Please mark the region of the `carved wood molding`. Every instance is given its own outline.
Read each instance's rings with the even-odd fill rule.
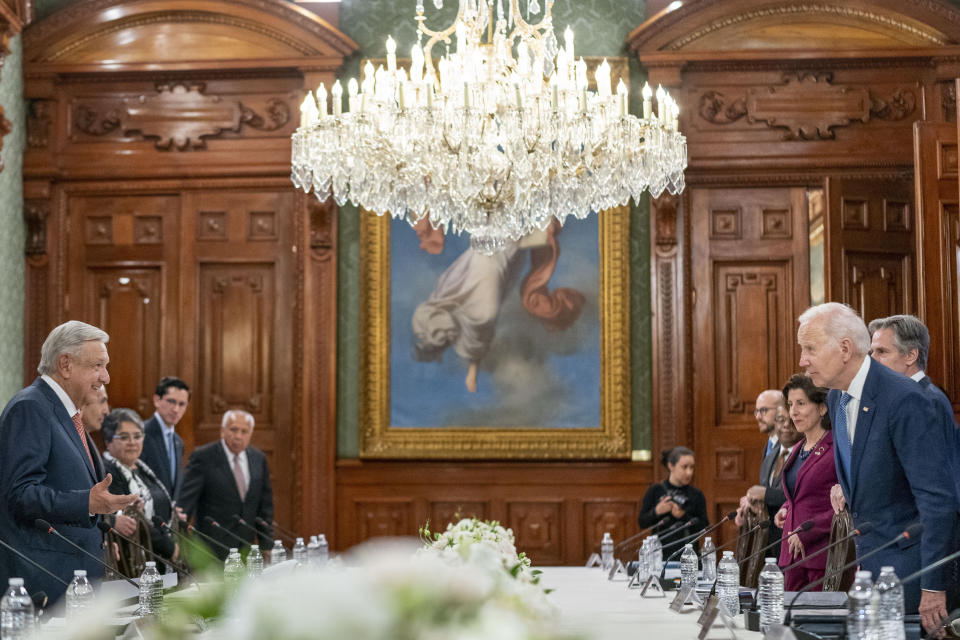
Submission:
[[[46,254],[46,221],[50,212],[50,204],[48,200],[25,200],[24,205],[24,216],[26,224],[26,232],[25,253],[28,258],[37,258]]]
[[[227,101],[216,95],[205,95],[203,83],[158,84],[156,94],[139,96],[134,99],[123,99],[112,108],[107,104],[80,102],[74,108],[74,127],[87,135],[100,137],[112,134],[127,136],[137,134],[146,140],[154,140],[156,149],[167,150],[173,148],[181,150],[206,148],[206,139],[219,136],[225,131],[240,132],[244,126],[267,132],[282,128],[290,122],[291,109],[285,100],[277,98],[267,99],[265,117],[239,101]]]
[[[750,123],[764,122],[771,128],[786,129],[785,140],[826,140],[835,138],[834,128],[847,126],[856,121],[867,123],[872,118],[880,120],[903,120],[916,112],[917,96],[912,88],[900,88],[886,98],[874,96],[867,88],[833,85],[831,72],[808,72],[784,75],[783,84],[760,88],[754,87],[747,89],[744,96],[731,100],[719,91],[709,90],[702,93],[699,100],[698,113],[701,119],[715,125],[726,125],[744,118]]]

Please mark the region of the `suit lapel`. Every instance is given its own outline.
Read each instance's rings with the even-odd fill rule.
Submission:
[[[249,447],[245,450],[246,452],[247,460],[250,477],[244,502],[250,497],[252,487],[257,486],[256,483],[260,482],[260,466],[254,463],[254,458]]]
[[[857,477],[866,447],[873,420],[876,413],[877,404],[875,399],[874,384],[876,377],[873,370],[873,366],[882,366],[871,362],[871,367],[865,380],[862,397],[859,404],[858,413],[854,434],[854,440],[851,453],[851,466],[850,473],[851,491],[850,498],[852,502],[857,485]]]
[[[80,456],[81,461],[94,483],[98,481],[96,476],[96,472],[92,465],[91,456],[88,456],[86,450],[83,445],[71,416],[68,415],[66,409],[54,390],[41,378],[38,380],[40,389],[44,395],[51,404],[55,415],[62,429],[64,430],[69,441],[73,443],[75,452]]]
[[[810,471],[814,466],[821,464],[821,458],[826,458],[832,462],[834,458],[833,453],[832,438],[828,441],[831,435],[828,431],[828,434],[824,436],[823,440],[814,447],[805,463],[799,468],[796,484],[797,487],[803,486],[801,481]],[[819,450],[823,450],[820,455],[815,454]],[[803,447],[802,442],[797,445]]]

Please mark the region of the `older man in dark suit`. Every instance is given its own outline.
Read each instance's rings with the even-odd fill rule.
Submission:
[[[272,539],[273,502],[269,471],[265,455],[250,445],[254,426],[254,417],[246,411],[230,410],[224,414],[221,424],[221,439],[195,449],[191,455],[186,468],[180,498],[180,505],[188,517],[194,517],[198,529],[227,547],[238,547],[236,536],[251,544],[257,541],[264,549]],[[261,530],[258,535],[236,521],[238,515],[249,525]],[[212,550],[223,559],[227,554],[218,547]],[[211,523],[209,518],[234,535],[230,535]],[[258,518],[266,523],[266,528],[257,525]]]
[[[920,540],[906,539],[864,561],[862,567],[878,575],[881,566],[890,565],[903,577],[949,554],[956,519],[952,482],[943,471],[949,468],[944,437],[932,404],[922,389],[914,382],[869,359],[870,335],[862,319],[849,306],[828,302],[806,310],[799,318],[798,342],[802,350],[799,364],[817,385],[829,388],[828,405],[834,429],[836,469],[843,495],[855,524],[871,522],[874,528],[856,540],[859,557],[901,534],[910,524],[920,521],[924,528]],[[917,583],[904,585],[905,608],[908,613],[919,611],[924,628],[932,632],[947,614],[945,589],[949,580],[948,570],[930,571]]]
[[[153,397],[155,413],[144,425],[144,441],[141,460],[148,465],[173,498],[177,498],[182,481],[182,462],[184,451],[183,439],[176,433],[175,428],[187,410],[190,398],[190,387],[181,379],[171,376],[165,376],[158,384]]]
[[[64,536],[95,556],[101,555],[102,534],[95,526],[100,514],[112,513],[129,505],[136,499],[136,495],[111,495],[108,490],[112,476],[100,478],[78,408],[96,401],[99,389],[109,381],[107,343],[109,336],[100,329],[78,321],[70,321],[55,328],[43,343],[38,370],[41,376],[10,400],[0,418],[0,538],[68,583],[75,569],[85,569],[93,579],[104,574],[101,566],[62,540],[37,527],[35,520],[43,519],[55,526]],[[9,577],[22,576],[29,592],[44,591],[53,603],[66,591],[64,585],[5,549],[0,548],[0,584],[6,585]]]

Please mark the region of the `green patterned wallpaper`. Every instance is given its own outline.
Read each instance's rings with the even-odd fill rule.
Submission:
[[[359,222],[356,209],[348,205],[342,208],[339,223],[338,354],[337,405],[338,457],[355,457],[359,450],[357,422],[358,418],[359,298]],[[644,202],[632,209],[630,246],[631,272],[632,431],[634,450],[651,448],[650,310],[648,202]],[[562,43],[562,32],[569,24],[576,33],[576,54],[587,56],[627,56],[624,45],[627,34],[645,20],[644,0],[557,0],[553,8],[555,30]],[[385,57],[384,42],[389,33],[397,41],[399,52],[407,51],[415,39],[414,0],[344,0],[341,5],[339,28],[356,41],[360,48],[359,53],[347,62],[343,75],[358,76],[359,61],[365,57]],[[645,78],[635,60],[630,60],[632,105],[640,105],[638,92]],[[445,0],[444,14],[451,15],[457,0]],[[428,18],[435,15],[431,0],[426,0]],[[445,23],[439,17],[427,24],[438,26]]]
[[[22,386],[24,279],[24,252],[25,226],[23,216],[23,195],[22,164],[25,141],[25,107],[23,95],[21,36],[10,39],[11,53],[5,58],[0,75],[0,102],[7,118],[13,125],[13,131],[3,138],[2,159],[4,167],[0,175],[0,272],[3,276],[0,280],[0,406],[4,405]]]

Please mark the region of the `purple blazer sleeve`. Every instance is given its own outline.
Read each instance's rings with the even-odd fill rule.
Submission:
[[[833,433],[829,431],[815,447],[799,471],[793,494],[784,487],[787,511],[784,528],[785,532],[794,529],[807,520],[813,520],[814,526],[809,530],[798,534],[807,555],[825,546],[829,541],[833,511],[830,501],[830,489],[838,482],[835,468],[833,450]],[[826,565],[826,553],[810,560],[806,565],[808,569],[824,569]],[[789,545],[784,544],[781,549],[780,561],[781,567],[794,561],[790,554]],[[798,463],[798,456],[802,447],[802,443],[796,447],[788,460],[784,472],[790,465]]]

